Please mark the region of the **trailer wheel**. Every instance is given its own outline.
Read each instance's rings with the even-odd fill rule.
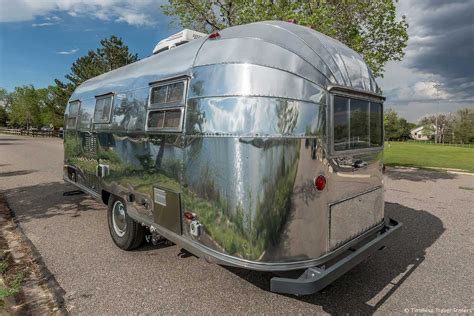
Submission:
[[[114,196],[109,197],[108,210],[108,224],[110,233],[113,241],[118,247],[124,250],[131,250],[137,248],[143,243],[145,234],[145,228],[128,216],[125,204],[123,200]]]

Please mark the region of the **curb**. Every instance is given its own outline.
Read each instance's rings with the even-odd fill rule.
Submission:
[[[440,172],[446,172],[452,174],[466,175],[470,176],[474,176],[474,173],[467,172],[461,171],[457,171],[452,169],[446,168],[426,167],[420,168],[422,167],[416,167],[396,166],[386,166],[387,169],[396,169],[415,170],[429,171]]]
[[[6,308],[10,307],[11,314],[41,314],[68,315],[63,296],[65,292],[59,285],[49,270],[48,270],[39,253],[33,244],[26,236],[13,212],[5,198],[0,195],[0,207],[4,208],[4,213],[0,215],[3,220],[0,229],[0,234],[8,246],[7,250],[10,254],[11,259],[13,266],[28,271],[24,280],[22,283],[19,297],[11,297],[12,300],[5,300]]]

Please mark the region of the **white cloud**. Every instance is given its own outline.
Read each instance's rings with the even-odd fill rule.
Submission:
[[[165,0],[66,0],[0,0],[0,22],[10,22],[31,21],[39,17],[43,17],[47,21],[53,21],[57,22],[61,20],[56,14],[62,12],[74,17],[81,16],[91,16],[100,20],[121,22],[136,26],[146,26],[155,24],[160,14],[160,5],[165,3]]]
[[[33,22],[32,27],[43,27],[57,25],[58,23],[49,22],[46,22],[42,23],[34,23]]]
[[[53,21],[57,22],[63,20],[59,17],[54,15],[50,16],[47,16],[43,18],[47,21]]]
[[[155,24],[153,21],[149,20],[145,14],[141,13],[127,12],[123,12],[121,16],[114,21],[119,22],[125,22],[131,25],[140,26],[152,25]]]
[[[57,54],[64,55],[70,55],[75,53],[79,50],[77,49],[70,49],[72,50],[62,51],[57,52]]]
[[[436,82],[417,82],[414,87],[414,90],[416,94],[429,99],[447,99],[449,96],[447,92],[443,90],[443,86],[437,86],[440,84]]]

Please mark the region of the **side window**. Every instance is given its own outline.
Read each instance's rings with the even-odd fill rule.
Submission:
[[[69,108],[66,125],[66,128],[70,129],[74,129],[76,128],[79,114],[80,105],[80,101],[76,100],[78,101],[73,101],[69,103]]]
[[[158,110],[153,110],[148,113],[147,130],[154,130],[173,131],[177,132],[181,131],[182,124],[183,108],[172,108],[174,109]]]
[[[111,114],[112,110],[113,98],[113,94],[108,94],[108,95],[96,97],[96,103],[94,113],[93,122],[96,123],[109,123],[110,121]]]
[[[182,131],[184,111],[186,87],[186,80],[181,80],[179,81],[173,81],[166,83],[160,83],[156,85],[152,85],[150,89],[149,112],[148,110],[147,124],[146,129],[152,131],[159,131],[178,132]]]
[[[165,84],[160,84],[156,86],[151,86],[150,101],[150,106],[171,105],[184,105],[185,91],[185,81],[178,81],[174,82]]]

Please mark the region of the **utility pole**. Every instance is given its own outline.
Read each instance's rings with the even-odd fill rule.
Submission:
[[[435,116],[435,143],[438,143],[438,125],[439,107],[439,88],[442,86],[441,83],[437,82],[436,81],[433,85],[433,86],[436,90],[436,95],[437,101],[436,99],[437,108],[437,112]]]

